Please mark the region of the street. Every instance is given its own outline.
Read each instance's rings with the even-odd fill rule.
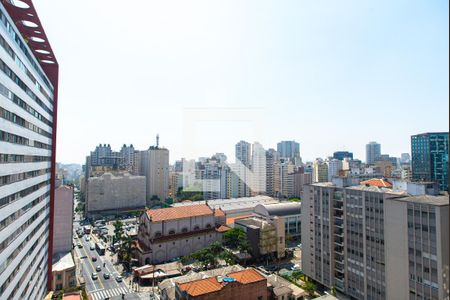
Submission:
[[[95,249],[91,251],[90,247],[91,243],[96,243],[97,239],[93,234],[89,235],[91,241],[86,241],[87,234],[79,238],[75,232],[79,225],[77,220],[74,224],[74,238],[76,235],[74,253],[79,269],[78,273],[84,278],[86,285],[86,290],[93,298],[93,300],[114,299],[122,299],[122,294],[126,296],[123,298],[128,300],[135,299],[140,299],[139,295],[131,292],[125,283],[125,279],[121,282],[117,282],[116,277],[120,275],[111,262],[103,256],[100,256]],[[97,273],[98,277],[96,280],[92,279],[92,274],[93,272]],[[105,273],[110,273],[110,278],[106,279],[103,277]],[[81,242],[82,248],[80,248],[76,245]],[[94,262],[91,257],[95,257],[98,259]],[[97,266],[101,268],[101,271],[96,271]]]

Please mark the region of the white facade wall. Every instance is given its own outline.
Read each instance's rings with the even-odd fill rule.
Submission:
[[[36,171],[50,168],[51,149],[52,141],[51,137],[36,132],[16,121],[21,118],[27,122],[51,134],[53,130],[52,126],[48,125],[13,101],[18,97],[31,108],[51,122],[53,121],[53,101],[47,99],[27,74],[27,70],[52,98],[52,93],[20,47],[17,41],[21,42],[23,47],[28,51],[33,62],[42,73],[42,69],[15,25],[14,21],[8,15],[2,1],[0,8],[2,20],[0,24],[0,35],[4,42],[0,48],[0,57],[2,65],[0,72],[0,107],[10,115],[15,114],[15,118],[6,118],[4,113],[0,118],[0,172],[0,176],[9,176],[26,172]],[[47,277],[48,245],[49,238],[48,233],[50,197],[50,183],[51,171],[44,174],[0,186],[0,299],[42,299],[46,290]],[[47,156],[48,161],[22,163],[9,161],[6,155]],[[39,104],[12,79],[4,72],[12,72],[39,98],[49,111],[44,110]],[[26,144],[19,143],[10,139],[6,139],[7,135],[15,135],[28,140]],[[48,145],[48,149],[35,147],[35,142],[40,142]],[[27,253],[36,241],[36,246],[30,254]],[[13,53],[7,51],[3,45],[7,45],[11,48]],[[35,220],[26,225],[31,218]],[[20,232],[17,230],[24,224]]]
[[[108,172],[99,177],[92,177],[88,179],[87,204],[87,211],[88,213],[119,209],[134,208],[144,208],[146,203],[145,198],[146,192],[145,177],[141,176],[133,176],[126,174],[123,176],[114,176]]]

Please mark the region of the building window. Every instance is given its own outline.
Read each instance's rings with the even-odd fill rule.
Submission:
[[[175,230],[173,229],[172,228],[169,232],[169,235],[171,235],[175,234]]]
[[[194,225],[194,230],[199,230],[200,228],[197,224],[195,227]]]
[[[158,238],[162,236],[161,232],[156,232],[155,234],[155,238]]]
[[[184,233],[188,232],[188,228],[184,227],[183,229],[182,227],[182,233]]]
[[[211,228],[211,225],[210,224],[206,224],[206,228],[209,228],[207,229]]]

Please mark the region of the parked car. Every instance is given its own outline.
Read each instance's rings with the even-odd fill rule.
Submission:
[[[116,277],[116,281],[118,282],[122,282],[123,281],[123,277],[119,275],[119,276]]]
[[[98,278],[98,277],[97,273],[93,272],[91,276],[93,280],[99,279]]]

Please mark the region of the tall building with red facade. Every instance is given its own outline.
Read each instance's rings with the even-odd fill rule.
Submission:
[[[58,81],[58,64],[33,4],[31,0],[0,0],[0,7],[0,299],[42,299],[51,285],[52,242],[53,230],[57,109]]]

